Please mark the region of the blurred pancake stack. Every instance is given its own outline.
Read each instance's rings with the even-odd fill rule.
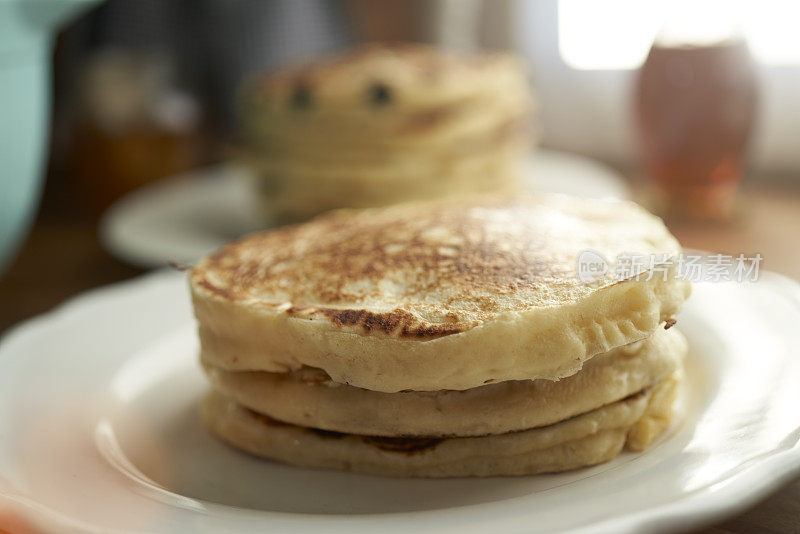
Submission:
[[[674,261],[681,248],[660,220],[634,204],[547,195],[501,195],[412,203],[382,208],[337,211],[303,224],[244,237],[196,264],[189,278],[201,344],[201,361],[213,387],[202,408],[207,426],[222,439],[250,453],[301,466],[340,469],[383,475],[426,477],[518,475],[562,471],[608,461],[624,449],[643,450],[671,424],[687,342],[672,325],[691,287],[677,276]],[[630,252],[661,258],[658,266],[621,279],[613,268],[594,270],[591,278],[580,277],[579,265],[587,250],[593,258],[612,259]]]
[[[243,159],[253,171],[264,216],[278,223],[300,221],[333,208],[382,206],[408,200],[431,199],[470,193],[512,190],[518,186],[522,161],[532,145],[533,100],[522,63],[512,55],[497,53],[457,54],[422,45],[377,45],[373,43],[311,64],[294,66],[249,80],[241,92],[240,110],[244,131]]]

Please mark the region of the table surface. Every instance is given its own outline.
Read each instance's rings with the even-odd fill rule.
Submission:
[[[0,334],[13,324],[51,308],[67,298],[88,289],[131,278],[144,272],[118,261],[106,253],[99,244],[95,220],[80,213],[73,206],[77,204],[62,194],[47,195],[41,212],[17,259],[0,280]],[[744,194],[745,204],[744,215],[732,224],[670,224],[671,229],[684,246],[735,255],[761,253],[763,259],[762,267],[800,280],[800,189],[755,189]],[[747,511],[720,524],[698,531],[706,534],[737,533],[800,533],[800,478]],[[0,523],[0,534],[5,528]]]

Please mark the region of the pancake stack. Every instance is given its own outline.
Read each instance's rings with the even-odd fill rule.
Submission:
[[[311,64],[295,66],[250,80],[242,90],[240,107],[244,133],[243,159],[254,173],[263,210],[275,222],[300,221],[333,208],[359,208],[387,205],[412,199],[431,199],[459,194],[514,189],[518,184],[521,162],[531,145],[532,97],[521,62],[508,54],[456,55],[423,45],[376,45],[372,44]]]
[[[305,467],[342,469],[383,475],[429,477],[519,475],[568,470],[609,460],[625,448],[643,450],[670,424],[687,344],[676,328],[669,328],[691,288],[668,266],[656,276],[647,272],[621,280],[611,268],[585,283],[577,275],[577,260],[586,249],[610,260],[624,253],[655,254],[663,265],[681,249],[660,220],[633,204],[541,195],[403,204],[387,208],[336,211],[307,223],[241,238],[197,264],[189,276],[201,344],[201,360],[212,387],[201,412],[213,434],[253,454]]]

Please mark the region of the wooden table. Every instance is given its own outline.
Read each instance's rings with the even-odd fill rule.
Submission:
[[[95,221],[70,207],[74,203],[64,199],[63,195],[49,195],[29,238],[16,261],[0,280],[0,333],[19,321],[50,309],[65,299],[90,288],[130,278],[142,273],[139,269],[122,264],[103,251],[98,241]],[[764,258],[762,266],[800,280],[800,190],[755,190],[747,195],[746,217],[729,226],[715,225],[675,224],[670,227],[685,246],[731,254],[760,252]],[[800,534],[800,478],[751,509],[714,527],[702,529],[702,533],[765,533]]]

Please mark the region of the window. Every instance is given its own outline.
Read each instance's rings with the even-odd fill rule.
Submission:
[[[800,65],[800,32],[796,29],[800,16],[800,2],[789,0],[704,0],[689,3],[664,0],[558,0],[558,46],[561,57],[568,66],[580,70],[624,70],[637,68],[644,60],[652,42],[667,16],[678,5],[688,16],[682,19],[682,23],[695,23],[689,29],[694,37],[711,39],[721,23],[728,17],[737,23],[748,42],[756,60],[767,65]]]

